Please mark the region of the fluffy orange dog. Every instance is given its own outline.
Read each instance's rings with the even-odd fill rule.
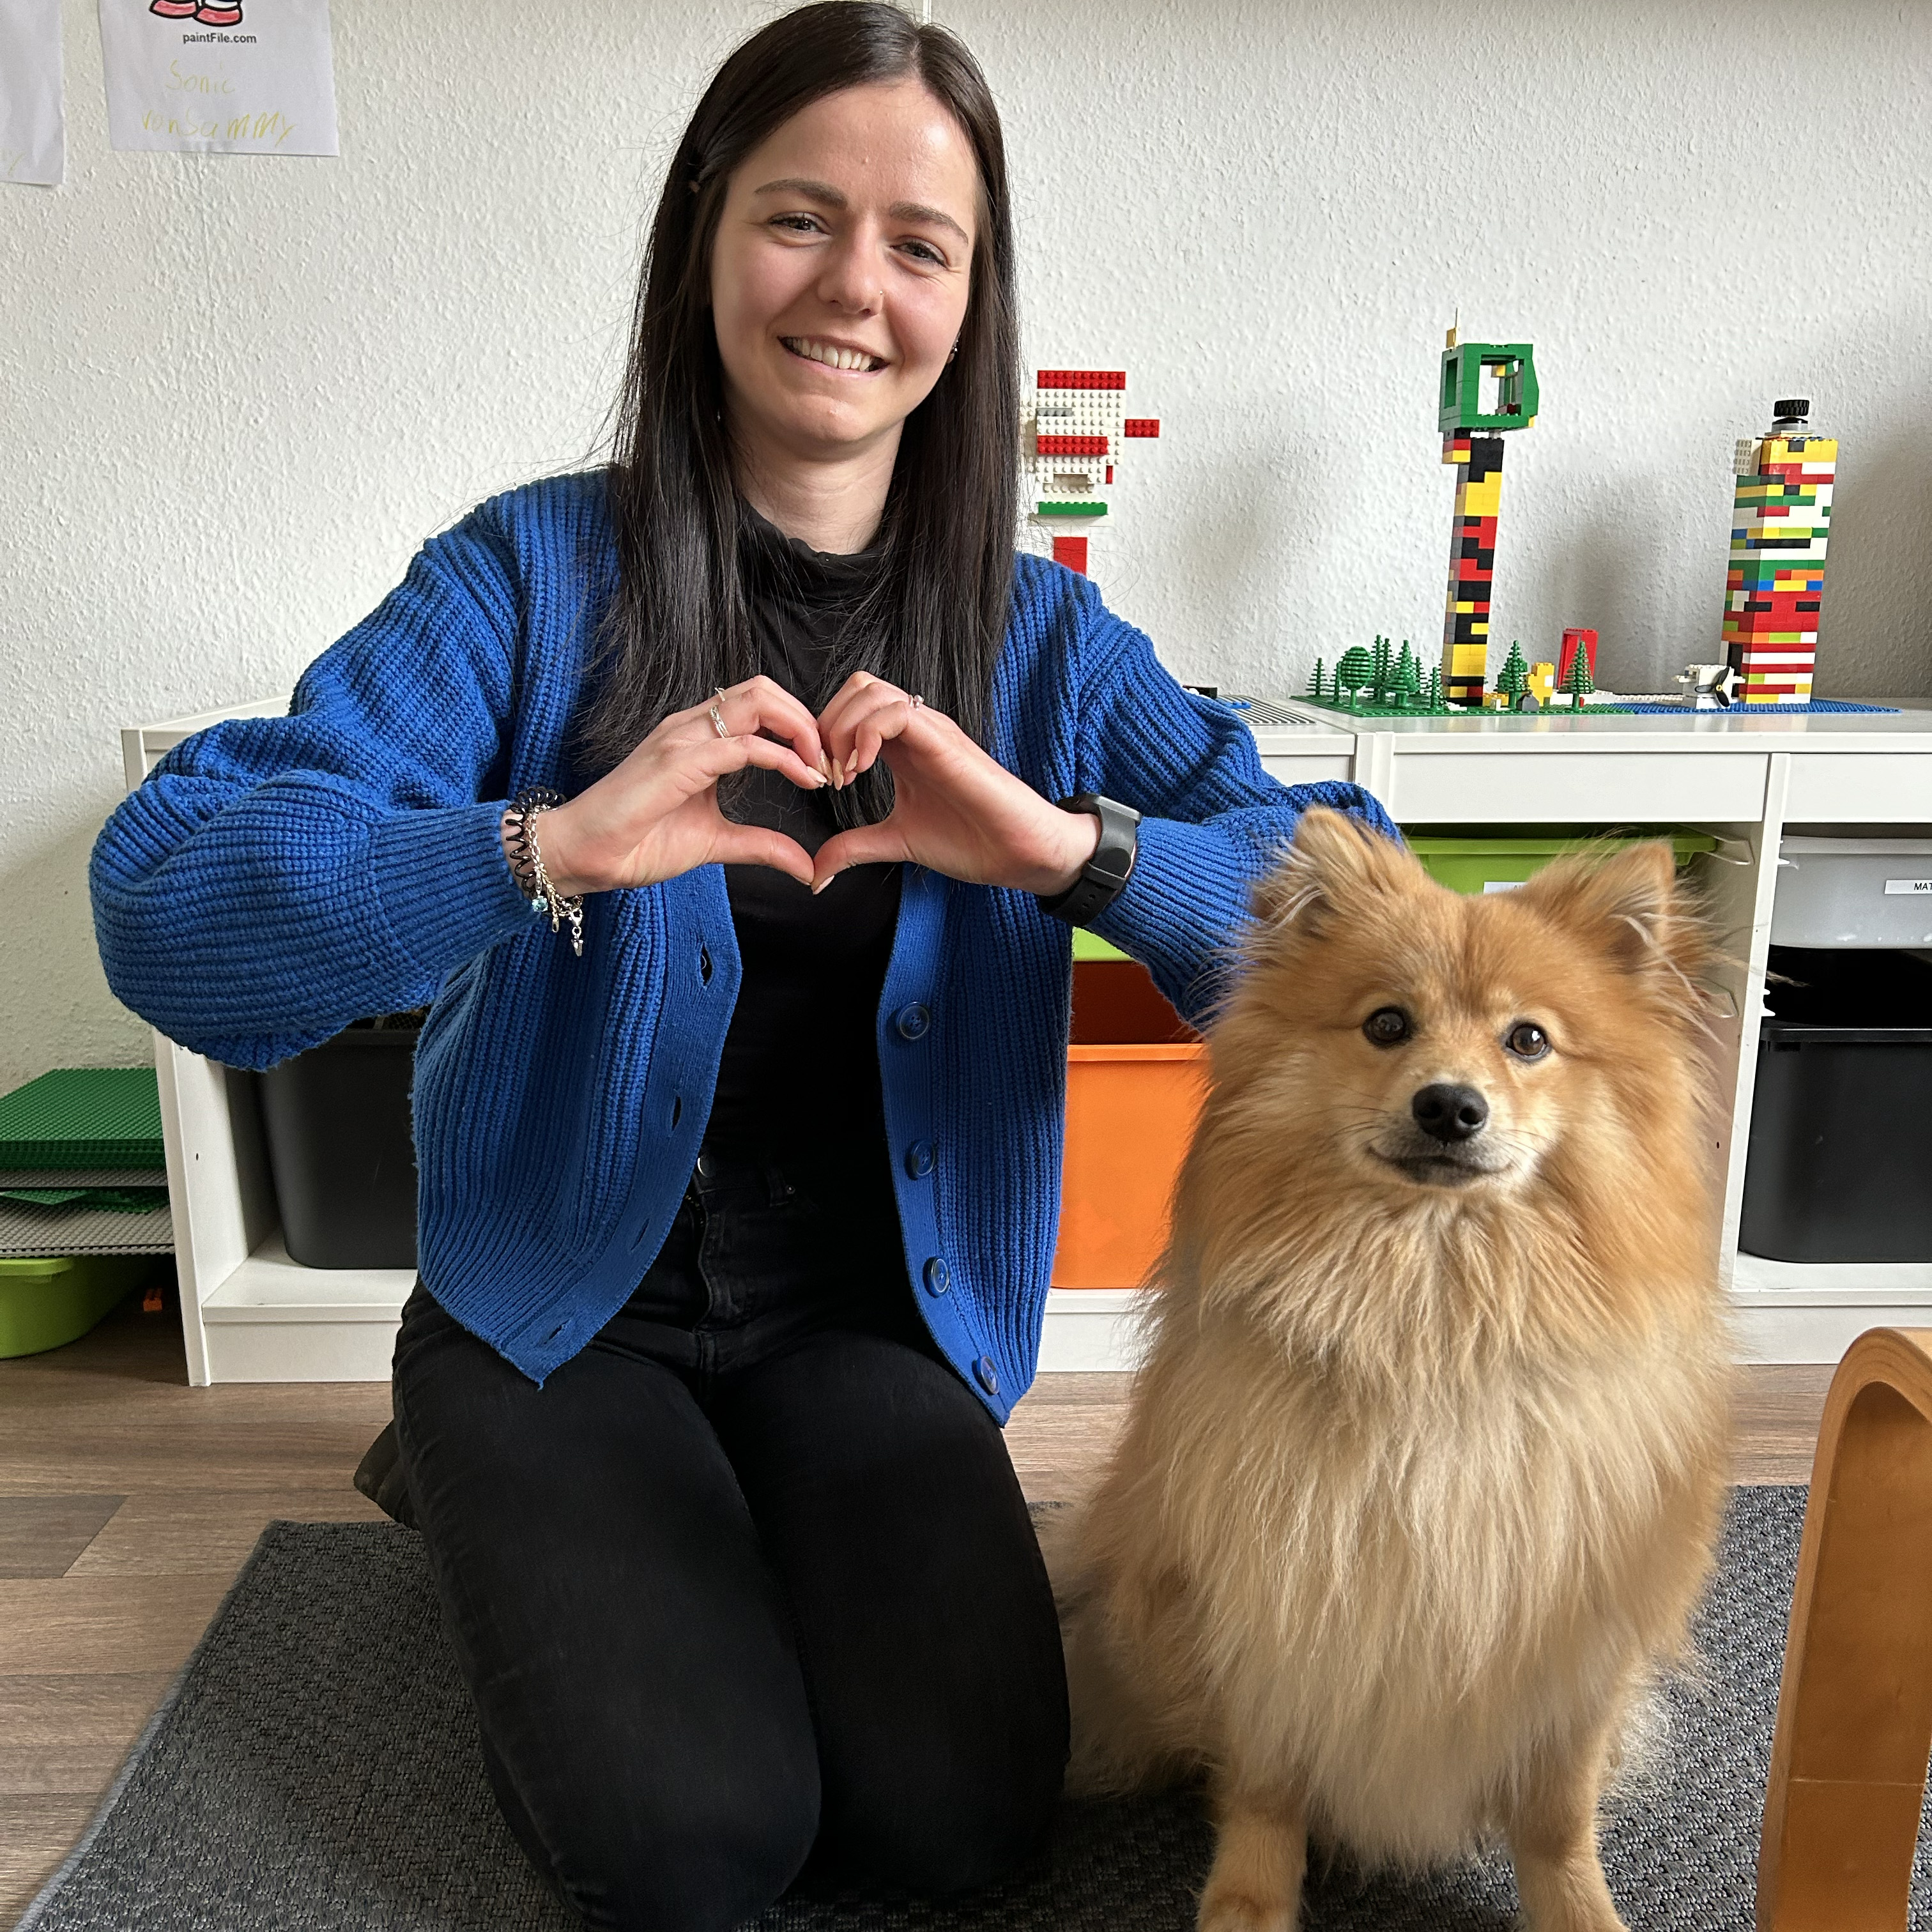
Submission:
[[[1332,812],[1309,813],[1286,862],[1263,886],[1240,987],[1211,1034],[1212,1090],[1178,1190],[1174,1230],[1128,1424],[1100,1489],[1051,1531],[1074,1702],[1073,1789],[1124,1790],[1204,1770],[1219,1829],[1200,1932],[1292,1932],[1312,1833],[1370,1863],[1426,1863],[1505,1836],[1534,1932],[1610,1932],[1619,1924],[1596,1851],[1595,1811],[1625,1721],[1657,1666],[1678,1654],[1710,1561],[1728,1471],[1729,1352],[1715,1273],[1698,974],[1709,956],[1661,844],[1553,865],[1519,892],[1466,898],[1433,884],[1406,852]]]

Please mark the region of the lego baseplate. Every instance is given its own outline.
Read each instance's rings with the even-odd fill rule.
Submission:
[[[1591,704],[1581,707],[1582,716],[1780,716],[1858,713],[1896,713],[1898,707],[1815,699],[1803,704],[1750,705],[1735,703],[1727,710],[1700,710],[1680,701],[1636,701],[1620,704]],[[1432,710],[1418,706],[1350,705],[1306,697],[1298,703],[1343,718],[1452,718],[1472,716],[1520,716],[1564,718],[1580,715],[1576,707],[1542,705],[1537,712],[1503,713],[1489,707],[1445,706]]]
[[[170,1209],[164,1204],[146,1213],[118,1212],[80,1205],[44,1207],[0,1198],[0,1260],[96,1255],[172,1254],[175,1245]]]
[[[1238,710],[1250,726],[1291,726],[1303,722],[1294,714],[1265,699],[1232,696],[1216,698],[1214,700]]]

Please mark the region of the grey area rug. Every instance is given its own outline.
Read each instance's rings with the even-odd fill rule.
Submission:
[[[134,1750],[81,1844],[20,1922],[27,1932],[379,1932],[380,1928],[565,1932],[575,1923],[541,1886],[494,1807],[470,1706],[448,1648],[419,1537],[387,1523],[321,1525],[271,1522],[217,1618]],[[1751,1932],[1756,1850],[1784,1636],[1804,1504],[1804,1490],[1748,1487],[1734,1492],[1725,1528],[1720,1574],[1700,1628],[1709,1681],[1670,1693],[1670,1736],[1654,1783],[1606,1814],[1604,1850],[1612,1891],[1633,1932]],[[1197,1799],[1187,1792],[1125,1803],[1067,1804],[1048,1853],[1002,1886],[964,1900],[788,1898],[757,1921],[757,1932],[1190,1932],[1211,1843]],[[1317,1871],[1305,1911],[1305,1932],[1503,1932],[1514,1922],[1515,1889],[1505,1862],[1496,1858],[1421,1878],[1363,1880],[1344,1868]],[[1932,1929],[1923,1851],[1910,1925]]]

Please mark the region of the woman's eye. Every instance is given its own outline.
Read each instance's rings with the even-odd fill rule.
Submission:
[[[1505,1045],[1508,1051],[1519,1058],[1532,1060],[1539,1059],[1550,1052],[1550,1042],[1544,1030],[1536,1024],[1526,1021],[1516,1023],[1505,1036]]]
[[[1370,1042],[1385,1047],[1399,1043],[1409,1037],[1414,1028],[1409,1016],[1400,1008],[1391,1006],[1376,1010],[1364,1023],[1362,1030]]]
[[[820,232],[820,225],[816,217],[809,214],[794,213],[774,217],[771,225],[784,228],[795,233],[812,233]]]
[[[929,244],[922,242],[911,242],[903,244],[908,252],[913,254],[915,259],[929,265],[942,266],[945,266],[945,257]]]

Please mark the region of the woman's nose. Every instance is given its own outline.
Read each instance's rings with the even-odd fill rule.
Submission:
[[[836,242],[826,258],[818,288],[820,298],[830,304],[850,311],[864,314],[874,311],[884,299],[882,284],[869,248],[861,237],[848,236]]]

